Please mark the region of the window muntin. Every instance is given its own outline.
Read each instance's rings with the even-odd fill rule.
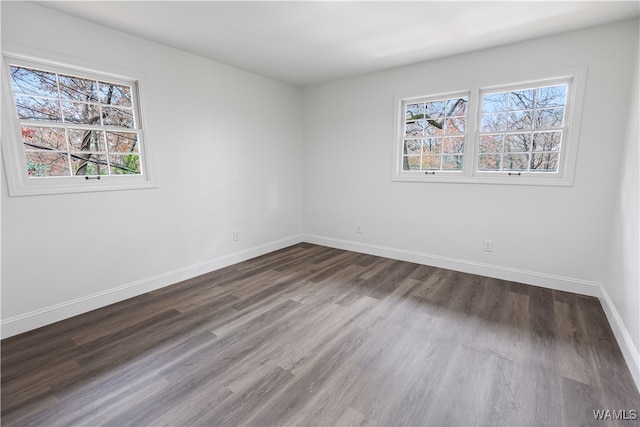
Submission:
[[[458,172],[462,170],[467,117],[468,95],[453,94],[434,98],[415,99],[402,102],[404,114],[403,125],[404,132],[402,142],[402,170],[428,173],[435,171],[441,171]]]
[[[9,65],[15,110],[18,121],[26,166],[26,173],[29,178],[48,178],[52,177],[142,175],[139,120],[137,111],[135,82],[118,82],[52,70],[15,64]]]
[[[565,124],[565,115],[567,104],[568,83],[538,86],[502,91],[480,91],[480,129],[478,135],[477,172],[536,173],[558,173]]]

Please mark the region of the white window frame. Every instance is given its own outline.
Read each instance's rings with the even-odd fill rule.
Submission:
[[[587,68],[586,66],[573,67],[499,78],[475,81],[452,86],[409,91],[396,94],[394,98],[394,134],[392,163],[392,181],[413,182],[432,182],[527,185],[572,186],[574,181],[575,169],[578,148],[580,124]],[[564,120],[563,137],[558,164],[558,172],[545,172],[515,173],[478,171],[477,167],[481,117],[481,93],[485,91],[497,91],[529,87],[540,87],[547,84],[551,85],[559,82],[569,82]],[[468,92],[468,103],[466,133],[463,155],[462,172],[442,172],[428,173],[403,170],[404,104],[411,100],[428,98]]]
[[[141,82],[144,78],[144,74],[137,71],[122,68],[10,43],[3,45],[2,60],[2,152],[9,192],[9,196],[33,196],[38,195],[156,188],[157,186],[152,179],[150,150],[147,142],[148,132],[144,127],[145,121],[143,116]],[[136,116],[136,126],[133,130],[138,136],[140,151],[141,175],[100,176],[100,179],[89,179],[85,176],[53,177],[28,177],[27,167],[19,120],[17,115],[10,73],[10,65],[40,69],[83,77],[95,78],[132,86],[134,99],[134,109]]]

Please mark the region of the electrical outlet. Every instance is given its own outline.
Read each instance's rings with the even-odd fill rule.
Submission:
[[[493,250],[493,241],[489,239],[485,239],[484,242],[484,251],[488,252],[492,252]]]
[[[356,224],[356,228],[355,230],[357,234],[362,234],[363,230],[363,228],[361,224]]]
[[[238,241],[240,240],[239,236],[239,232],[237,231],[233,231],[233,241]]]

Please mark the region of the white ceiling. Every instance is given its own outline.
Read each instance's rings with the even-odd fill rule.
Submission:
[[[636,1],[511,1],[499,2],[477,1],[466,2],[456,1],[315,1],[40,1],[41,5],[128,33],[298,86],[302,86],[518,41],[639,16],[640,3]]]

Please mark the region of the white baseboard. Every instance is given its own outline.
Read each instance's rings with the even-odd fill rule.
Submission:
[[[634,344],[631,337],[605,287],[601,287],[602,294],[600,300],[604,311],[611,326],[619,346],[623,354],[638,390],[640,391],[640,354]]]
[[[274,251],[299,243],[303,241],[302,235],[296,235],[236,252],[213,259],[147,278],[94,294],[75,299],[7,319],[1,320],[0,327],[2,339],[22,333],[99,308],[170,285],[244,261]]]
[[[428,265],[473,274],[553,289],[597,297],[601,296],[599,283],[572,278],[488,264],[446,257],[394,248],[313,235],[304,234],[305,242],[384,257],[394,259]]]
[[[304,235],[304,241],[310,243],[351,251],[422,264],[521,283],[596,297],[599,299],[633,377],[636,386],[640,391],[640,357],[626,328],[606,290],[600,283],[571,278],[469,261],[381,246],[313,235]]]

